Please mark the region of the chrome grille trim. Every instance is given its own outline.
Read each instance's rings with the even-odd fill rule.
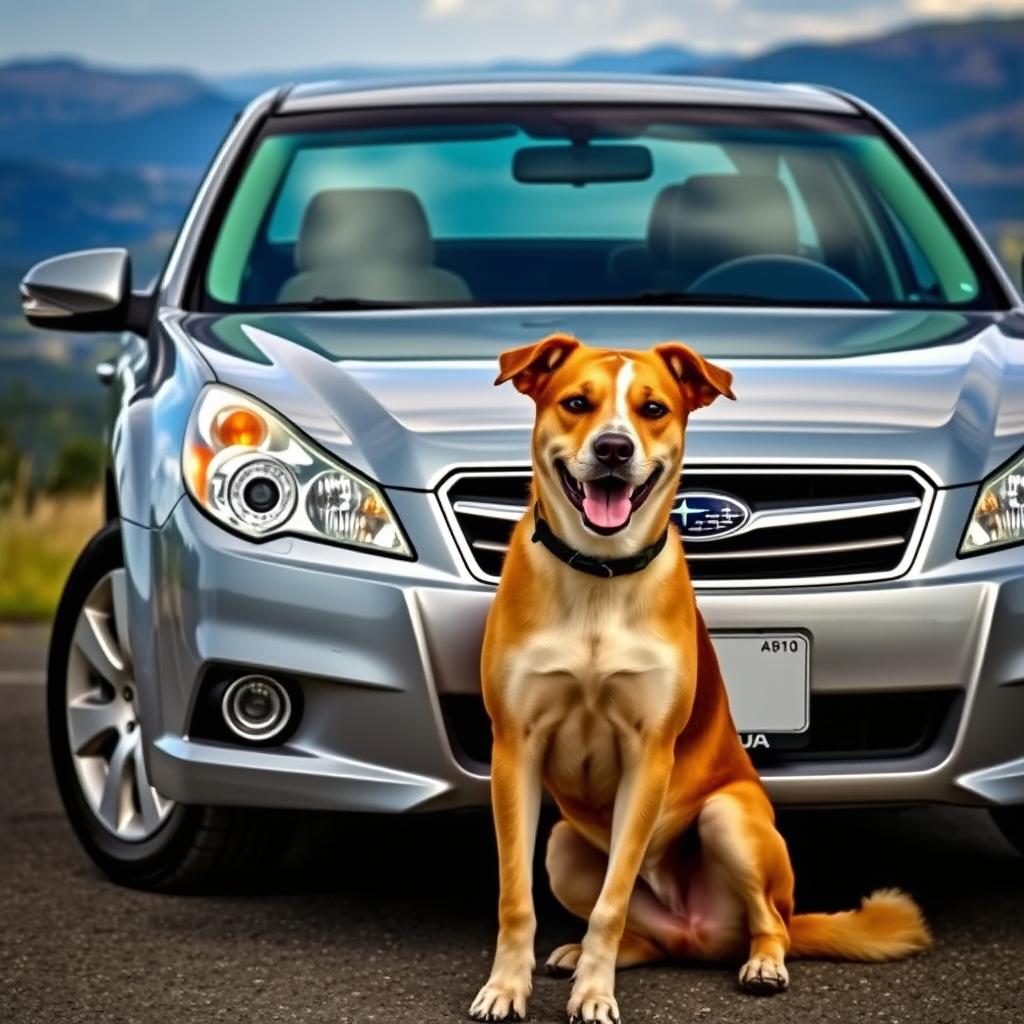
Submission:
[[[474,540],[470,542],[474,550],[490,551],[504,554],[509,550],[509,545],[498,542],[483,540]]]
[[[777,558],[800,557],[818,554],[874,550],[903,544],[906,540],[901,535],[870,540],[767,549],[756,549],[739,552],[701,553],[687,552],[687,561],[714,560],[736,560],[744,558],[771,557]]]
[[[904,544],[904,537],[894,536],[876,540],[772,549],[756,549],[742,552],[700,553],[687,552],[687,561],[738,559],[756,557],[798,557],[816,554],[847,551],[870,550]],[[486,540],[474,540],[470,542],[472,549],[506,554],[510,545]]]
[[[855,502],[834,502],[775,510],[754,511],[747,523],[731,536],[736,536],[759,529],[809,524],[890,514],[920,509],[922,501],[916,497],[890,500],[874,500]],[[691,543],[696,538],[690,538]]]
[[[496,519],[517,522],[526,510],[526,505],[503,505],[496,503],[465,501],[455,501],[452,507],[456,515],[465,514],[479,517]]]
[[[911,480],[920,493],[859,500],[817,500],[783,507],[755,509],[742,529],[728,536],[730,540],[763,530],[766,542],[778,528],[850,523],[853,527],[886,516],[915,516],[910,532],[899,535],[880,524],[879,535],[831,542],[752,547],[744,550],[717,552],[703,549],[715,540],[686,538],[688,562],[726,564],[763,558],[786,560],[861,551],[867,553],[905,547],[898,563],[879,571],[822,573],[734,577],[693,580],[697,589],[753,589],[846,584],[896,578],[905,574],[915,560],[934,500],[935,486],[916,468],[871,465],[728,466],[689,463],[689,474],[705,477],[767,476],[860,477],[872,478],[893,476],[895,490],[901,478],[905,488]],[[528,507],[523,500],[472,500],[451,495],[458,485],[474,479],[519,482],[524,494],[531,475],[529,467],[513,468],[506,466],[492,470],[473,468],[454,470],[438,489],[441,508],[472,577],[493,584],[500,578],[483,567],[476,556],[499,555],[507,551],[507,544],[494,539],[467,536],[460,518],[492,523],[496,527],[518,521]],[[689,482],[680,485],[680,491],[701,489]],[[727,492],[731,489],[724,480],[717,488]]]
[[[921,507],[922,501],[916,498],[854,502],[837,502],[776,510],[764,510],[752,513],[746,524],[730,535],[734,537],[760,529],[800,525],[854,518],[891,514],[903,511],[912,511]],[[526,510],[526,505],[461,500],[453,503],[452,508],[456,515],[469,515],[484,518],[517,522]],[[688,543],[714,542],[714,538],[689,537]]]

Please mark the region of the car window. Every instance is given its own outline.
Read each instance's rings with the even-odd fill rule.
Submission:
[[[980,280],[951,227],[913,174],[871,123],[862,118],[730,109],[534,106],[369,112],[275,119],[255,146],[212,238],[204,292],[211,308],[323,307],[329,305],[464,305],[658,301],[743,301],[769,304],[962,306],[980,300]]]
[[[780,162],[778,174],[779,181],[785,188],[792,204],[797,230],[797,238],[802,253],[820,255],[820,242],[817,230],[804,198],[784,157]]]
[[[883,204],[888,226],[898,237],[900,247],[907,258],[907,272],[911,278],[911,290],[922,296],[937,296],[942,294],[935,272],[917,243],[900,220],[887,205]]]
[[[319,145],[297,150],[290,164],[269,217],[268,236],[272,243],[296,242],[304,212],[317,192],[340,188],[394,188],[414,191],[423,207],[436,238],[560,237],[642,239],[646,232],[652,193],[695,174],[731,173],[736,170],[723,148],[711,142],[676,143],[655,139],[647,141],[655,173],[641,182],[592,183],[572,191],[572,217],[565,217],[566,186],[559,184],[520,184],[511,175],[514,154],[532,141],[522,129],[511,128],[507,137],[486,141],[446,141],[417,145],[387,143],[332,146]]]

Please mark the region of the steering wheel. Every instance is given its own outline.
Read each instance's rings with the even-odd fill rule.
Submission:
[[[804,257],[781,255],[756,255],[737,258],[715,266],[698,277],[686,290],[690,293],[705,293],[756,297],[771,300],[859,302],[868,302],[869,298],[861,288],[846,276],[826,265]]]

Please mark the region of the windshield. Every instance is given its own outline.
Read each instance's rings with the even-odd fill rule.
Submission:
[[[983,300],[981,283],[960,241],[918,179],[871,122],[863,118],[774,111],[675,107],[489,106],[358,112],[273,118],[253,147],[207,251],[203,309],[337,308],[598,303],[741,303],[778,305],[976,307]]]

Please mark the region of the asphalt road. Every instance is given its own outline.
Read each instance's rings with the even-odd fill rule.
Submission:
[[[495,864],[489,819],[483,815],[382,819],[316,818],[302,828],[290,858],[255,889],[189,897],[161,896],[117,888],[98,874],[81,852],[63,817],[47,761],[43,716],[43,633],[0,627],[0,1021],[51,1024],[127,1022],[346,1022],[459,1021],[488,971],[495,916]],[[921,901],[937,936],[935,949],[907,962],[879,965],[793,962],[791,991],[768,1000],[737,991],[734,969],[680,966],[637,969],[620,974],[617,995],[626,1024],[646,1022],[823,1022],[889,1024],[1013,1024],[1024,1021],[1024,865],[981,812],[945,809],[804,812],[781,819],[797,868],[799,908],[842,909],[879,885],[903,885]],[[581,935],[581,926],[553,903],[540,874],[538,956]],[[537,975],[530,1021],[561,1022],[570,983]]]

